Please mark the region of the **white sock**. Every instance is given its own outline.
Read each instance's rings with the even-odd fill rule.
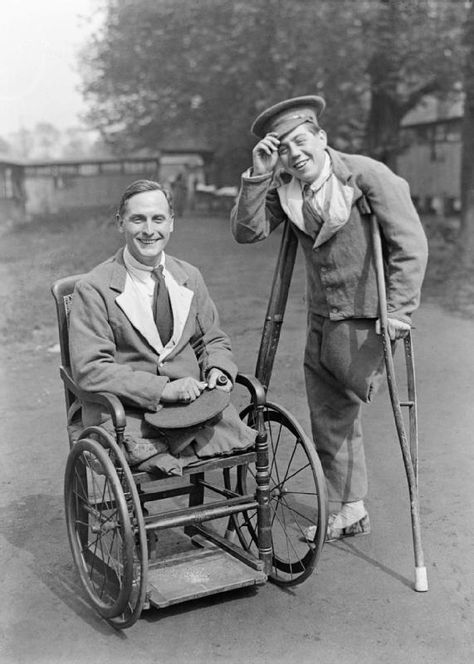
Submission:
[[[357,522],[366,515],[366,511],[363,500],[345,503],[344,502],[341,509],[337,514],[332,525],[335,528],[340,529],[345,528]]]

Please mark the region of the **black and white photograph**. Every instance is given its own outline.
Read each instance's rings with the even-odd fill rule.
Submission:
[[[474,4],[473,0],[18,0],[3,5],[0,50],[0,479],[0,662],[7,664],[468,664],[474,663]]]

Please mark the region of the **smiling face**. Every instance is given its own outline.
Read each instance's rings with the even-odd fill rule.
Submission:
[[[280,140],[279,153],[280,161],[283,167],[289,174],[306,183],[311,183],[315,181],[320,174],[324,165],[325,159],[325,151],[327,144],[327,137],[325,131],[314,127],[313,131],[307,124],[301,124]]]
[[[168,242],[173,228],[174,220],[170,210],[168,202],[163,192],[159,190],[152,190],[133,195],[126,203],[123,214],[118,216],[118,220],[120,232],[124,233],[127,247],[134,258],[143,264],[149,266],[154,266],[158,264],[162,253]]]

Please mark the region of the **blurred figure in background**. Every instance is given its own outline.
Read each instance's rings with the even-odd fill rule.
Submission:
[[[172,184],[172,188],[175,214],[176,218],[181,218],[184,214],[186,208],[187,198],[187,188],[186,177],[183,172],[179,172],[174,180]]]

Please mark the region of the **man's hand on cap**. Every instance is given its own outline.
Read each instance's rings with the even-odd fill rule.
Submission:
[[[280,142],[275,132],[269,133],[257,143],[252,152],[253,162],[253,175],[262,175],[272,173],[277,163],[279,155],[278,151]]]
[[[191,402],[198,398],[203,390],[207,387],[207,383],[203,381],[199,381],[192,377],[186,377],[168,382],[163,389],[160,400],[165,403],[182,402]]]

